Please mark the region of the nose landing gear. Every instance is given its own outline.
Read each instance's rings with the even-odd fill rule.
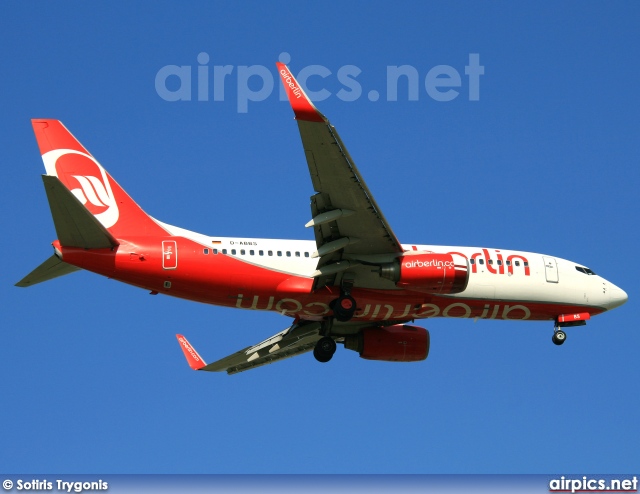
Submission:
[[[555,345],[562,345],[566,339],[566,334],[563,330],[563,328],[568,327],[584,326],[590,317],[590,313],[578,313],[574,314],[561,315],[556,318],[552,340]]]
[[[556,345],[562,345],[566,340],[566,333],[561,329],[557,326],[554,329],[554,333],[552,337],[552,342]]]

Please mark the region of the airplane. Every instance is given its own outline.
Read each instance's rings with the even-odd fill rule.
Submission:
[[[416,320],[439,317],[517,321],[554,321],[552,340],[557,346],[566,342],[565,328],[584,325],[592,317],[625,304],[628,294],[584,265],[545,254],[498,249],[400,243],[334,127],[313,104],[285,64],[276,65],[297,122],[315,195],[311,195],[311,219],[305,226],[313,229],[316,241],[209,236],[166,224],[146,214],[79,141],[58,120],[38,119],[31,120],[47,174],[42,176],[57,236],[51,256],[16,285],[26,287],[83,269],[150,291],[151,295],[162,294],[214,305],[280,313],[293,319],[290,326],[264,341],[207,364],[183,335],[175,335],[191,369],[234,374],[311,351],[318,362],[330,361],[339,343],[368,360],[411,362],[426,360],[430,347],[429,331],[412,323]]]

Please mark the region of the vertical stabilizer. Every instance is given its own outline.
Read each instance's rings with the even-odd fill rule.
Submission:
[[[47,175],[56,177],[104,227],[115,238],[131,235],[167,235],[166,231],[144,212],[106,171],[100,164],[59,121],[47,119],[33,119],[32,124],[46,170]]]

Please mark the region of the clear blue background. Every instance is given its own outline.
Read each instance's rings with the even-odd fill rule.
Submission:
[[[640,408],[638,306],[638,218],[640,6],[637,2],[542,2],[528,7],[510,2],[346,2],[326,4],[292,2],[202,3],[5,3],[0,7],[2,190],[3,262],[0,290],[0,469],[6,472],[98,473],[448,473],[631,472],[639,466]],[[629,292],[628,304],[569,332],[563,348],[551,344],[552,323],[434,319],[425,322],[433,337],[428,361],[407,365],[361,361],[356,353],[339,350],[330,364],[320,365],[309,354],[235,376],[191,372],[174,337],[184,332],[206,360],[214,360],[284,329],[290,321],[278,315],[219,308],[158,296],[82,271],[26,290],[12,285],[50,255],[55,233],[39,175],[44,171],[29,119],[59,118],[149,213],[166,222],[211,235],[312,239],[307,228],[311,185],[291,108],[277,94],[238,114],[235,69],[223,102],[193,102],[166,102],[155,93],[154,78],[164,65],[196,65],[197,54],[207,52],[213,65],[264,65],[276,76],[275,62],[283,51],[290,54],[292,72],[314,63],[331,69],[333,77],[313,80],[314,89],[340,90],[335,74],[343,64],[359,66],[364,96],[350,104],[333,96],[317,104],[337,128],[396,233],[402,242],[481,246],[542,252],[582,263]],[[386,66],[404,64],[415,66],[422,80],[433,65],[451,65],[463,75],[459,97],[449,103],[432,100],[421,82],[419,101],[388,102],[384,96]],[[464,70],[470,53],[478,53],[486,74],[480,78],[480,101],[469,101]],[[377,103],[365,98],[370,88],[382,92]]]

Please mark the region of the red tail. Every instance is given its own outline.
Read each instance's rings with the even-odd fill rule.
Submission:
[[[97,161],[63,125],[60,121],[47,119],[33,119],[32,123],[47,174],[58,178],[102,224],[116,239],[131,235],[167,235],[167,232],[142,210]]]

